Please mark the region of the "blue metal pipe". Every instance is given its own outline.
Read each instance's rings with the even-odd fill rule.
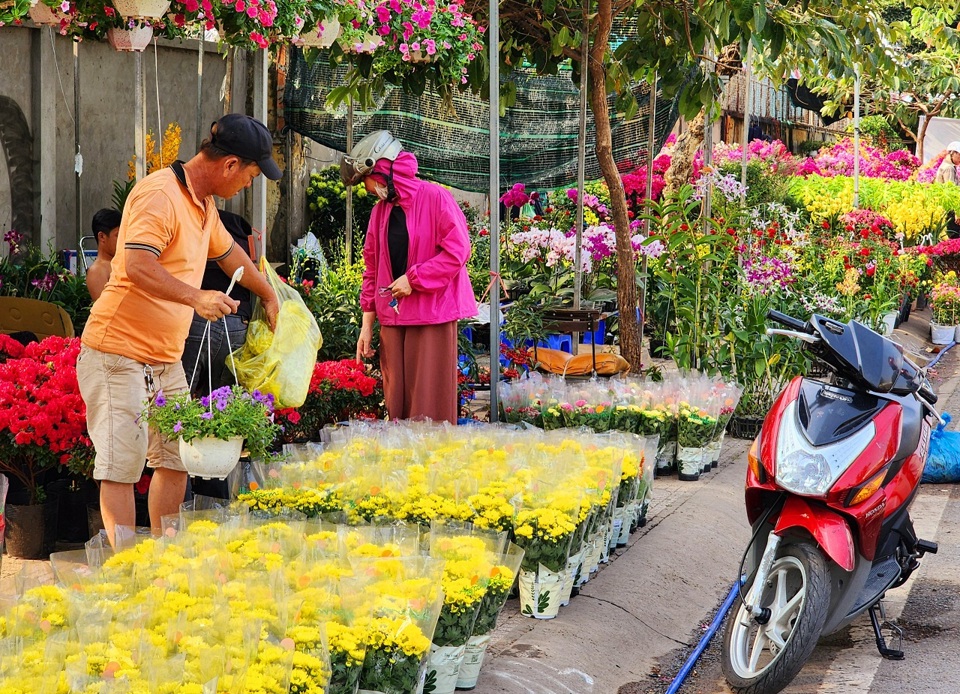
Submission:
[[[688,676],[695,666],[697,661],[706,649],[719,628],[724,618],[738,596],[743,580],[742,578],[734,583],[728,595],[714,617],[709,627],[694,650],[685,662],[667,690],[665,694],[676,694],[680,689]]]
[[[952,341],[942,349],[940,351],[927,365],[927,368],[933,367],[945,353],[958,344],[956,343],[958,342]]]

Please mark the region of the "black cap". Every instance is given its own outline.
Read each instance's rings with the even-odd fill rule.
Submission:
[[[211,126],[211,144],[223,151],[257,163],[263,173],[268,179],[277,180],[282,177],[282,171],[272,158],[273,140],[268,130],[261,122],[250,116],[242,114],[226,114]]]

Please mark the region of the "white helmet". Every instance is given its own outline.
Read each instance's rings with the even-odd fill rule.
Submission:
[[[352,153],[343,157],[340,163],[341,178],[345,185],[352,186],[358,183],[371,172],[377,161],[384,158],[394,161],[402,150],[401,142],[393,137],[391,133],[385,130],[378,130],[369,134],[354,146]]]

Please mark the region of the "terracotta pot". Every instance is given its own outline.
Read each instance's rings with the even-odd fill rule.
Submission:
[[[115,50],[125,52],[141,52],[149,45],[153,35],[153,29],[149,27],[140,27],[132,29],[109,28],[108,33],[108,40],[110,44]]]
[[[163,17],[170,5],[170,0],[111,0],[114,7],[121,16],[126,17],[157,19]]]

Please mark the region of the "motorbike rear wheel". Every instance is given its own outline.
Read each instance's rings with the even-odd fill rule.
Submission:
[[[774,562],[759,605],[770,610],[770,619],[764,624],[758,623],[739,599],[728,616],[723,641],[722,668],[728,683],[739,694],[775,694],[788,685],[799,672],[815,648],[826,620],[831,598],[830,572],[824,554],[812,543],[797,543],[783,546]],[[744,586],[744,595],[748,594],[749,586]]]

